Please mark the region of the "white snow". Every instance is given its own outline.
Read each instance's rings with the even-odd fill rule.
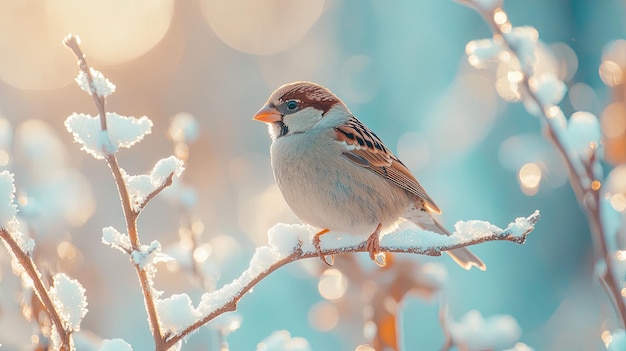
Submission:
[[[165,299],[160,299],[155,302],[157,312],[161,326],[165,332],[170,332],[175,334],[180,332],[198,320],[200,316],[197,310],[193,307],[191,299],[188,295],[183,293],[184,294],[175,294]]]
[[[90,67],[90,73],[92,77],[93,83],[93,87],[89,83],[87,74],[81,70],[75,80],[79,87],[84,91],[90,94],[95,93],[101,97],[106,97],[110,95],[115,92],[116,86],[112,83],[100,72]]]
[[[623,330],[616,330],[611,333],[610,342],[607,343],[607,351],[621,351],[626,350],[626,332]]]
[[[195,117],[188,113],[180,112],[173,118],[169,128],[168,132],[170,136],[174,141],[188,143],[194,142],[197,138],[199,134],[199,125]]]
[[[156,190],[164,185],[167,179],[172,175],[178,177],[184,170],[183,162],[174,156],[170,156],[170,157],[159,160],[155,165],[149,175],[145,175],[129,176],[126,172],[122,170],[123,175],[131,198],[131,204],[135,212],[139,212],[144,204],[148,196]]]
[[[298,232],[293,232],[304,227],[296,225],[284,231],[284,226],[290,226],[288,225],[275,225],[268,230],[268,245],[283,257],[292,253],[297,246],[301,245],[302,241]],[[308,242],[309,231],[301,231],[304,236],[306,236]]]
[[[50,296],[63,322],[63,329],[70,331],[79,331],[81,322],[87,311],[87,302],[85,294],[85,290],[78,281],[70,278],[65,273],[56,273],[53,278],[53,285],[50,290]]]
[[[133,350],[130,344],[123,340],[124,339],[107,339],[103,340],[101,347],[100,346],[99,351],[133,351]]]
[[[483,39],[479,40],[474,40],[467,43],[465,50],[469,62],[472,66],[477,67],[482,67],[488,62],[497,60],[500,54],[504,49],[501,42],[490,39]]]
[[[311,351],[312,349],[307,340],[303,338],[299,337],[292,337],[288,331],[284,330],[274,332],[257,345],[256,351]]]
[[[14,178],[13,174],[5,170],[0,173],[0,227],[8,230],[15,226],[15,217],[17,213],[17,207],[14,202],[15,198],[15,193]]]
[[[531,90],[539,102],[540,106],[537,106],[537,103],[529,97],[525,97],[524,101],[524,105],[528,112],[535,115],[539,115],[543,114],[543,109],[558,105],[565,95],[567,88],[563,82],[554,75],[550,74],[544,74],[536,76],[538,75],[530,77],[528,82]]]
[[[565,136],[565,142],[570,151],[581,157],[588,157],[592,145],[595,149],[600,146],[601,138],[602,136],[599,121],[593,113],[579,111],[574,113],[570,118]]]
[[[22,233],[20,229],[20,224],[16,217],[17,211],[17,207],[15,203],[15,193],[14,178],[13,174],[5,170],[0,173],[0,227],[6,231],[17,244],[22,251],[29,255],[31,255],[35,246],[35,242]],[[13,256],[13,253],[6,242],[7,249]]]
[[[142,245],[140,249],[132,252],[131,255],[134,262],[142,269],[153,265],[159,262],[165,262],[173,260],[170,256],[162,252],[160,243],[155,240],[149,245]]]
[[[537,55],[536,50],[539,36],[538,31],[533,27],[529,26],[513,27],[510,32],[504,33],[504,38],[511,48],[515,51],[522,70],[527,76],[532,76],[533,72],[533,66],[537,59]]]
[[[449,331],[453,341],[458,345],[462,345],[464,350],[472,351],[489,350],[502,350],[514,347],[521,335],[521,328],[513,317],[506,315],[493,315],[485,319],[478,310],[472,310],[465,314],[458,323],[450,320],[448,324]]]
[[[217,290],[203,295],[197,309],[202,316],[206,316],[229,303],[250,283],[273,266],[290,255],[300,250],[306,255],[316,252],[311,240],[318,230],[310,226],[278,223],[268,231],[269,246],[258,247],[250,261],[250,265],[237,279]],[[432,250],[437,251],[457,245],[470,243],[481,239],[513,235],[520,236],[531,230],[534,226],[533,222],[539,215],[539,211],[535,211],[529,218],[519,218],[504,230],[484,221],[476,221],[458,222],[455,226],[456,230],[452,236],[446,236],[422,230],[414,225],[402,225],[395,231],[381,237],[381,249],[406,251],[417,248],[426,251]],[[347,234],[329,232],[321,237],[321,248],[325,250],[349,250],[361,245],[366,238]],[[444,281],[446,277],[433,277]],[[434,272],[435,276],[439,273]]]
[[[529,218],[519,217],[513,222],[509,224],[504,230],[504,232],[516,237],[523,237],[534,225],[530,222]],[[537,209],[530,217],[536,217],[540,215],[540,213]]]
[[[117,249],[125,253],[130,252],[132,247],[130,241],[130,239],[127,234],[123,234],[118,231],[113,227],[109,226],[102,229],[102,243]]]
[[[150,134],[153,123],[148,117],[144,116],[140,118],[122,116],[115,113],[110,112],[106,114],[107,128],[106,132],[101,129],[99,116],[93,116],[81,113],[74,113],[65,120],[66,129],[73,135],[75,142],[82,144],[81,150],[85,151],[93,156],[97,159],[102,159],[107,155],[118,151],[120,147],[129,148],[136,143],[142,140],[145,135]]]

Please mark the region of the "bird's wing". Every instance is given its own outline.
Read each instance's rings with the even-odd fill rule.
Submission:
[[[358,165],[367,169],[388,180],[423,199],[429,210],[438,213],[442,212],[430,197],[404,164],[384,145],[380,139],[361,122],[356,118],[352,116],[347,122],[342,125],[335,128],[336,136],[336,140],[345,146],[345,150],[343,154],[346,158]]]

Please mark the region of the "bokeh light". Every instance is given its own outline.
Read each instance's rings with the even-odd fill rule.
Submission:
[[[336,300],[342,298],[347,290],[348,282],[344,274],[340,271],[336,269],[332,268],[324,271],[320,278],[318,285],[318,290],[321,296],[326,299],[331,300]]]
[[[535,195],[538,191],[542,175],[541,168],[537,164],[533,163],[525,163],[520,169],[518,173],[518,178],[522,191],[527,195]]]
[[[71,82],[75,75],[75,61],[61,43],[62,38],[68,33],[77,33],[83,40],[83,48],[88,54],[89,58],[103,64],[119,64],[135,58],[145,53],[157,44],[167,32],[172,18],[173,0],[140,0],[129,2],[122,0],[98,1],[54,0],[40,2],[6,1],[0,2],[0,42],[3,50],[0,56],[0,80],[20,89],[53,89],[66,85]]]
[[[299,42],[307,33],[322,13],[324,8],[324,1],[290,0],[233,0],[229,1],[213,0],[202,0],[202,11],[208,23],[220,39],[230,47],[245,53],[261,55],[271,54],[286,50]]]
[[[330,331],[337,327],[339,320],[339,312],[337,308],[333,303],[325,301],[320,301],[311,307],[308,314],[308,321],[312,327],[319,331],[325,332]]]

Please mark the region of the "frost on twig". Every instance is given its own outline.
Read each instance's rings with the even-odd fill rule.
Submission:
[[[139,118],[122,116],[116,113],[108,112],[106,118],[108,129],[102,131],[100,123],[100,116],[92,116],[81,113],[74,113],[67,118],[65,122],[66,129],[73,135],[74,141],[82,145],[81,150],[85,151],[97,159],[103,159],[108,155],[112,154],[118,151],[120,147],[129,148],[138,142],[142,140],[144,136],[151,133],[151,129],[153,125],[152,121],[145,116]]]
[[[87,301],[84,288],[77,280],[73,279],[62,273],[58,273],[54,275],[52,288],[50,290],[50,294],[54,304],[62,319],[64,324],[64,329],[68,331],[79,331],[81,322],[87,311]]]
[[[112,247],[121,251],[124,253],[130,254],[132,250],[132,247],[129,236],[121,233],[114,228],[110,226],[102,229],[102,243]]]
[[[32,288],[39,299],[50,319],[53,327],[50,331],[50,336],[52,343],[52,349],[66,351],[74,349],[70,333],[80,330],[80,323],[87,312],[86,305],[85,291],[81,284],[62,273],[54,275],[53,286],[48,290],[45,285],[41,274],[37,268],[31,256],[34,248],[34,243],[33,239],[26,240],[24,235],[18,230],[17,208],[14,202],[15,196],[15,187],[13,181],[13,175],[7,171],[1,171],[0,176],[0,236],[12,258],[20,269],[15,272],[21,277],[25,287]]]
[[[268,246],[258,247],[250,261],[249,267],[236,280],[213,292],[203,294],[197,310],[202,317],[179,333],[167,339],[166,345],[173,345],[190,332],[225,312],[235,310],[238,302],[244,294],[265,277],[278,268],[293,261],[318,256],[312,241],[317,230],[309,226],[299,225],[277,224],[268,231]],[[381,252],[402,252],[438,256],[444,251],[489,241],[506,240],[522,244],[540,217],[539,210],[529,216],[517,219],[503,229],[484,221],[476,221],[458,222],[455,226],[455,232],[449,237],[425,231],[413,226],[403,226],[396,231],[385,235],[381,239]],[[358,236],[330,232],[322,237],[321,247],[323,254],[327,255],[354,252],[367,252],[366,243]]]
[[[135,212],[138,213],[144,208],[148,201],[165,188],[173,183],[171,178],[180,176],[184,169],[183,162],[173,155],[169,157],[159,160],[148,175],[144,175],[130,176],[123,172],[124,178],[128,188],[128,192],[131,198],[131,204]]]
[[[91,67],[89,69],[89,73],[81,70],[78,75],[75,79],[76,82],[82,90],[90,94],[95,94],[101,97],[106,97],[110,95],[115,92],[116,86],[112,83],[100,72]]]
[[[151,271],[155,263],[171,261],[172,259],[170,256],[162,252],[160,243],[155,240],[149,245],[142,245],[139,249],[132,252],[131,255],[133,261],[140,269],[145,270]]]

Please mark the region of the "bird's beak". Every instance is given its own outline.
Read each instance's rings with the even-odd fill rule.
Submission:
[[[282,116],[279,111],[275,108],[268,105],[266,105],[263,107],[254,115],[253,120],[269,123],[277,122],[281,120]]]

